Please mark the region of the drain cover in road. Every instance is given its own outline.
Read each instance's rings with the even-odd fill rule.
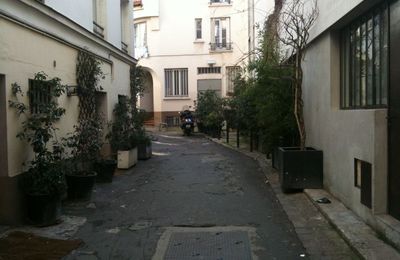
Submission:
[[[246,231],[225,231],[221,232],[216,231],[212,232],[176,232],[172,233],[165,253],[164,260],[181,260],[198,259],[233,260],[250,260],[252,259],[248,234]]]

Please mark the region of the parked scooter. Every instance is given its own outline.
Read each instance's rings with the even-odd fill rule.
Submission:
[[[187,110],[183,110],[185,111],[180,112],[181,125],[181,129],[183,130],[184,135],[186,135],[188,136],[192,134],[194,130],[194,118],[191,111]]]

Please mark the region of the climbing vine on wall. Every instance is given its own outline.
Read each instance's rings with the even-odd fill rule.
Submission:
[[[76,74],[78,87],[77,91],[79,99],[79,111],[78,124],[74,126],[75,131],[71,134],[70,138],[66,138],[66,143],[68,147],[72,148],[71,152],[73,157],[77,162],[77,172],[85,174],[89,172],[90,163],[97,159],[102,145],[102,122],[103,120],[97,108],[96,101],[96,92],[102,90],[102,88],[99,84],[100,79],[104,78],[100,65],[102,63],[94,58],[96,57],[85,51],[80,51],[78,54],[76,68]]]

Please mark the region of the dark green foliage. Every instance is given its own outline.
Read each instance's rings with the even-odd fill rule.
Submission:
[[[257,120],[263,142],[264,148],[267,152],[271,152],[272,148],[280,145],[287,146],[292,146],[297,134],[295,118],[293,112],[293,96],[290,77],[291,70],[286,68],[266,63],[264,64],[259,64],[257,71],[258,76],[255,91],[255,101],[257,108]]]
[[[121,98],[118,103],[117,102],[113,111],[114,113],[114,119],[111,125],[111,132],[107,136],[110,142],[112,148],[115,152],[119,150],[129,150],[136,147],[135,134],[135,130],[132,123],[131,111],[131,107],[127,99]]]
[[[129,150],[136,147],[140,143],[150,141],[145,132],[144,126],[145,112],[137,108],[138,97],[142,95],[144,90],[144,84],[143,80],[144,72],[140,66],[130,68],[130,92],[131,96],[130,99],[125,98],[121,98],[114,108],[114,119],[111,124],[111,131],[107,135],[114,153],[119,150]]]
[[[196,110],[196,117],[199,130],[214,137],[220,137],[221,132],[222,124],[224,120],[224,100],[216,95],[215,91],[207,90],[199,93],[198,96]]]
[[[96,103],[96,92],[102,89],[99,85],[99,81],[103,76],[100,65],[101,63],[92,55],[84,51],[80,51],[78,54],[76,69],[76,73],[78,86],[79,108],[79,118],[78,125],[74,125],[74,132],[69,134],[67,138],[64,138],[64,144],[68,147],[74,163],[71,165],[74,165],[73,174],[80,174],[85,175],[91,173],[93,164],[99,156],[99,153],[102,146],[101,138],[102,132],[102,119],[97,110]]]
[[[59,150],[54,149],[54,147],[61,147],[56,138],[56,129],[55,124],[61,117],[65,113],[65,109],[59,107],[57,100],[65,91],[65,86],[61,84],[61,80],[57,78],[48,79],[48,76],[42,72],[35,74],[34,81],[37,87],[36,91],[42,91],[41,95],[49,97],[45,99],[50,102],[39,103],[40,113],[28,114],[25,111],[29,111],[28,106],[18,100],[16,95],[23,95],[21,89],[17,83],[12,84],[12,92],[18,101],[10,101],[9,102],[10,107],[15,108],[18,115],[25,115],[26,119],[22,123],[22,129],[17,135],[18,138],[29,143],[32,148],[35,155],[33,160],[28,163],[30,167],[27,173],[23,175],[21,186],[26,194],[45,195],[59,195],[65,192],[66,186],[63,172],[61,168]],[[48,148],[50,141],[53,146],[53,149]],[[28,92],[28,96],[32,94]]]

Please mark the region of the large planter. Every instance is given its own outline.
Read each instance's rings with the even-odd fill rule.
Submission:
[[[138,147],[138,160],[146,160],[150,158],[151,158],[152,154],[152,145],[151,143],[149,144],[139,144]]]
[[[306,150],[302,150],[298,147],[279,147],[277,153],[276,164],[279,168],[279,176],[281,187],[284,192],[288,192],[292,190],[311,189],[323,188],[323,152],[320,150],[316,150],[308,146]]]
[[[138,150],[136,147],[132,149],[127,151],[118,151],[118,163],[117,165],[118,169],[128,169],[136,164],[138,160]]]
[[[97,182],[112,182],[112,181],[116,167],[117,167],[117,162],[116,160],[108,159],[106,160],[101,160],[95,163],[94,165],[94,169],[97,174],[96,181]]]
[[[60,196],[56,195],[38,195],[26,194],[27,210],[27,215],[29,223],[38,226],[47,226],[51,225],[56,224],[59,217],[60,217],[61,205],[61,200]]]
[[[74,200],[89,199],[90,199],[96,178],[96,172],[92,172],[91,174],[81,175],[66,175],[66,180],[68,188],[67,190],[68,194],[68,199]]]

